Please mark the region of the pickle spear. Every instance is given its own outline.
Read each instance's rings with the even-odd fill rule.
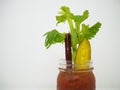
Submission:
[[[77,51],[75,62],[75,69],[88,69],[90,66],[89,61],[90,63],[91,57],[91,48],[90,43],[88,39],[84,38],[79,45]]]

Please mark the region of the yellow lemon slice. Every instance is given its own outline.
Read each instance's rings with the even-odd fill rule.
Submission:
[[[90,67],[90,63],[89,65],[91,58],[91,48],[90,43],[87,39],[83,39],[79,45],[77,51],[75,62],[75,69],[88,69]]]

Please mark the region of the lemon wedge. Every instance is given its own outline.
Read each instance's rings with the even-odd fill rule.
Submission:
[[[88,38],[87,40],[86,38],[82,40],[78,47],[76,55],[75,64],[75,69],[88,69],[90,66],[91,54],[91,50],[90,41],[89,43]]]

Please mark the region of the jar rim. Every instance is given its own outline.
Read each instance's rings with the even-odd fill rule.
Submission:
[[[80,64],[73,64],[75,63],[71,60],[65,61],[67,60],[60,60],[59,67],[57,67],[61,70],[71,70],[80,71],[89,70],[93,70],[94,69],[92,65],[93,65],[92,59],[91,61],[90,59],[88,63],[88,61]]]
[[[61,71],[65,71],[64,72],[68,71],[73,72],[83,72],[90,71],[94,69],[92,66],[91,68],[85,69],[79,69],[71,68],[73,69],[67,68],[65,69],[61,68],[57,68]]]

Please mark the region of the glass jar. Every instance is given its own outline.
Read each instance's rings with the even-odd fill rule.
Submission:
[[[95,90],[96,86],[95,85],[95,77],[93,71],[92,63],[90,62],[86,64],[80,65],[75,65],[70,63],[72,62],[67,62],[67,64],[65,63],[60,63],[59,69],[59,73],[57,77],[57,90]],[[88,68],[83,68],[83,67],[87,67]],[[80,67],[78,68],[75,67]]]

